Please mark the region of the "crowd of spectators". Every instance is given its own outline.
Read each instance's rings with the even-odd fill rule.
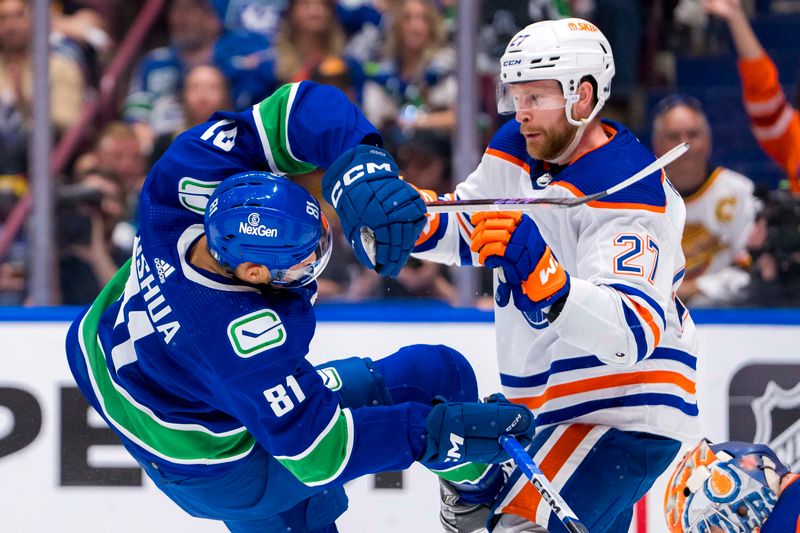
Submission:
[[[88,129],[84,142],[55,179],[61,303],[88,304],[130,252],[136,229],[136,198],[149,168],[182,130],[205,121],[216,110],[241,110],[263,99],[283,83],[304,80],[335,85],[344,91],[381,130],[406,179],[421,188],[449,193],[459,179],[451,174],[452,140],[456,127],[456,0],[173,0],[166,3],[141,52],[118,81],[119,95],[106,119]],[[666,99],[653,113],[643,109],[650,88],[668,91],[674,79],[665,56],[719,51],[730,30],[741,56],[741,12],[769,11],[771,2],[742,3],[738,0],[676,0],[650,3],[636,0],[494,0],[481,2],[477,60],[480,115],[477,126],[485,140],[499,124],[493,97],[498,61],[509,38],[520,28],[534,21],[573,15],[597,22],[612,43],[617,70],[606,114],[650,133],[656,154],[685,139],[693,143],[692,151],[667,170],[686,201],[689,215],[684,241],[688,276],[679,295],[690,305],[800,305],[800,291],[781,288],[800,284],[800,202],[795,192],[761,186],[757,175],[743,176],[710,159],[710,132],[725,125],[712,123],[697,100],[687,94]],[[98,92],[101,76],[144,1],[62,0],[52,5],[50,48],[52,129],[57,142]],[[16,203],[28,192],[27,167],[32,108],[31,1],[0,0],[0,203],[0,233]],[[457,303],[459,294],[447,267],[413,259],[396,279],[384,279],[358,265],[343,239],[332,209],[325,205],[339,244],[319,284],[320,300],[359,301],[367,299],[422,297]],[[0,305],[26,304],[25,271],[30,260],[23,230],[0,255]],[[318,194],[318,173],[296,179]],[[786,162],[787,174],[798,173]],[[488,286],[476,298],[492,293]]]

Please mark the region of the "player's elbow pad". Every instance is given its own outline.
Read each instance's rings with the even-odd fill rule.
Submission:
[[[592,354],[606,364],[621,367],[630,367],[644,356],[641,350],[653,350],[637,343],[637,337],[619,316],[608,310],[616,307],[617,301],[613,295],[585,280],[572,278],[569,296],[557,319],[551,323],[563,340]]]

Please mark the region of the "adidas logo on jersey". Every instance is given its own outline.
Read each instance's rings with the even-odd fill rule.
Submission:
[[[163,283],[167,277],[168,277],[173,273],[175,269],[169,264],[165,261],[155,257],[154,262],[158,277],[161,283]]]

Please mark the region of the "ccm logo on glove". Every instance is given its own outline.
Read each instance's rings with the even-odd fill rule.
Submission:
[[[390,163],[377,164],[369,161],[366,165],[360,164],[353,167],[343,174],[342,179],[335,183],[332,190],[331,197],[333,207],[337,209],[343,190],[343,188],[350,185],[357,180],[362,177],[369,174],[375,174],[381,171],[388,173],[392,172],[392,167]],[[380,155],[380,151],[370,150],[370,154],[376,154]]]

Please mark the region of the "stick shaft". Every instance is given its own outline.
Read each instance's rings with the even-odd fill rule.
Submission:
[[[548,504],[553,512],[571,533],[588,533],[588,529],[583,525],[568,505],[528,454],[515,438],[504,434],[500,439],[500,443],[509,454],[519,468]]]
[[[455,212],[468,213],[492,211],[503,211],[514,210],[527,212],[544,207],[556,207],[565,208],[578,206],[610,195],[630,186],[658,170],[663,168],[685,153],[689,146],[687,143],[681,143],[635,174],[606,190],[589,195],[578,197],[548,198],[479,199],[457,200],[438,200],[427,204],[428,213],[438,213]]]

